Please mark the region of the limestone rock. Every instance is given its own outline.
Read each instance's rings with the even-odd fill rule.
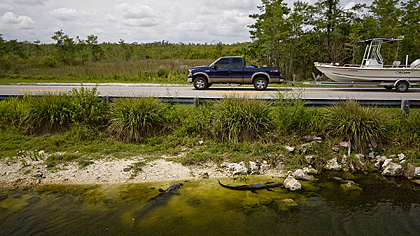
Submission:
[[[301,190],[301,186],[300,182],[293,177],[292,176],[288,176],[284,181],[284,184],[285,188],[290,189],[292,191],[297,191]]]
[[[406,157],[405,154],[401,153],[402,154],[398,154],[398,158],[400,162],[401,161],[405,160]]]
[[[266,162],[268,161],[263,161],[263,162],[260,166],[260,173],[264,173],[264,172],[269,170],[270,169],[270,165]]]
[[[309,136],[306,136],[304,137],[307,142],[312,141],[322,141],[322,138],[321,137],[308,135]]]
[[[294,152],[295,148],[295,147],[288,146],[284,146],[288,152],[289,150],[290,153]]]
[[[311,176],[306,173],[301,169],[297,169],[296,171],[295,169],[295,173],[294,171],[292,175],[296,180],[312,180],[314,179],[313,176]]]
[[[382,171],[382,175],[387,176],[395,177],[399,176],[403,176],[404,172],[404,170],[402,166],[398,164],[391,162],[387,164],[383,172]]]
[[[314,164],[315,160],[315,156],[311,155],[309,155],[305,156],[305,157],[307,164],[311,165]]]
[[[309,175],[314,175],[318,174],[318,171],[314,168],[311,166],[307,167],[304,167],[303,169],[304,173],[308,174]]]
[[[234,175],[243,174],[241,175],[246,175],[248,172],[248,168],[246,167],[244,162],[240,162],[239,164],[235,163],[231,163],[227,165],[227,171],[232,174]]]
[[[250,172],[251,170],[251,175],[256,174],[260,173],[259,172],[259,169],[257,163],[255,162],[250,161],[249,164]]]
[[[377,170],[382,169],[382,167],[384,163],[387,158],[384,156],[380,156],[376,158],[376,161],[374,165]]]
[[[420,179],[420,167],[415,167],[414,171],[414,175],[413,178],[418,179]]]
[[[356,154],[355,157],[357,159],[361,165],[363,165],[368,161],[365,155],[361,154]]]
[[[334,159],[329,160],[324,168],[328,170],[339,171],[343,168],[342,167],[338,162],[337,158],[332,158]]]

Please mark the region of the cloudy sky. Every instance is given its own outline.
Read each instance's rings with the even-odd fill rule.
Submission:
[[[101,42],[118,42],[121,38],[126,42],[137,42],[142,43],[166,40],[172,43],[182,42],[187,43],[232,43],[250,41],[249,29],[247,26],[253,24],[253,20],[249,18],[249,14],[258,13],[257,5],[261,5],[261,0],[99,0],[0,0],[0,32],[5,40],[17,39],[19,41],[32,41],[39,40],[43,43],[50,43],[54,41],[50,38],[61,29],[72,38],[78,36],[82,39],[86,39],[87,35],[95,34]],[[353,4],[350,0],[341,1],[344,5]],[[293,0],[287,0],[290,8]]]

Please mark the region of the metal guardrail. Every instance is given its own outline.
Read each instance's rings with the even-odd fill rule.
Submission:
[[[373,106],[381,108],[399,108],[403,109],[407,114],[409,109],[420,109],[420,99],[416,100],[383,100],[361,99],[354,99],[363,106]],[[193,105],[197,106],[201,104],[208,103],[213,103],[223,98],[210,98],[188,97],[155,97],[162,101],[176,104],[187,105]],[[333,105],[338,104],[346,100],[347,99],[305,99],[306,103],[305,106],[312,107],[325,107]],[[111,102],[116,99],[125,98],[120,96],[99,96],[99,99],[105,102]],[[0,100],[6,99],[10,97],[16,97],[15,95],[0,95]],[[274,103],[276,99],[263,99],[270,103]],[[18,95],[17,97],[22,97],[22,95]]]

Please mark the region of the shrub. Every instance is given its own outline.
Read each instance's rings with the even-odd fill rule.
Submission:
[[[22,99],[20,99],[16,97],[13,97],[6,100],[0,101],[0,124],[8,126],[19,127],[23,117],[26,108],[25,106],[25,102],[26,96]]]
[[[139,141],[144,138],[155,134],[161,130],[165,123],[165,116],[166,106],[157,99],[149,97],[140,97],[131,99],[127,98],[116,100],[110,107],[110,124],[108,129],[111,134],[116,135],[117,139],[122,141],[135,142]]]
[[[185,119],[184,119],[180,128],[175,131],[178,136],[191,135],[201,135],[205,137],[210,135],[211,130],[212,118],[211,120],[213,104],[206,103],[192,110]]]
[[[61,93],[57,95],[49,93],[40,96],[34,96],[28,97],[28,107],[25,111],[24,118],[24,122],[28,130],[32,132],[37,131],[56,131],[60,129],[65,128],[69,126],[71,121],[70,116],[70,100],[68,95]]]
[[[327,115],[329,133],[335,136],[341,137],[344,141],[349,141],[356,150],[364,152],[367,150],[369,144],[381,144],[385,140],[387,132],[387,118],[382,109],[371,107],[363,107],[357,102],[353,100],[348,100],[332,107],[328,110]]]
[[[316,132],[321,130],[320,125],[320,114],[317,109],[305,107],[306,101],[301,98],[299,93],[298,95],[290,94],[283,94],[279,91],[275,96],[275,106],[273,109],[273,113],[275,117],[275,122],[277,126],[281,132],[294,132],[307,133]]]
[[[221,140],[227,140],[235,142],[242,141],[251,141],[262,135],[272,127],[273,125],[270,115],[270,106],[266,101],[262,100],[237,97],[233,96],[231,97],[226,97],[215,104],[214,108],[213,127],[215,137]]]
[[[102,124],[105,118],[105,105],[98,99],[97,88],[95,87],[91,89],[81,87],[79,90],[74,88],[69,92],[70,102],[70,115],[72,123],[84,123],[90,125],[98,125]]]

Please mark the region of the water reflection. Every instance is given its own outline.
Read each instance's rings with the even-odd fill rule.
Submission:
[[[351,179],[359,184],[356,188],[349,188],[331,178],[338,173],[328,173],[311,182],[303,182],[303,192],[291,192],[282,188],[273,188],[273,191],[261,190],[256,192],[231,190],[220,187],[216,181],[206,180],[190,182],[185,182],[178,195],[174,195],[164,204],[158,206],[136,221],[136,214],[148,204],[150,199],[158,194],[160,189],[167,189],[172,183],[167,182],[146,184],[71,186],[55,185],[16,189],[0,189],[0,235],[418,235],[420,231],[420,194],[417,186],[408,180],[383,178],[379,175],[365,176],[361,174],[352,175],[342,174],[338,177],[345,179]],[[281,182],[281,180],[264,177],[250,177],[247,181],[227,179],[223,182],[234,185],[270,182]]]

